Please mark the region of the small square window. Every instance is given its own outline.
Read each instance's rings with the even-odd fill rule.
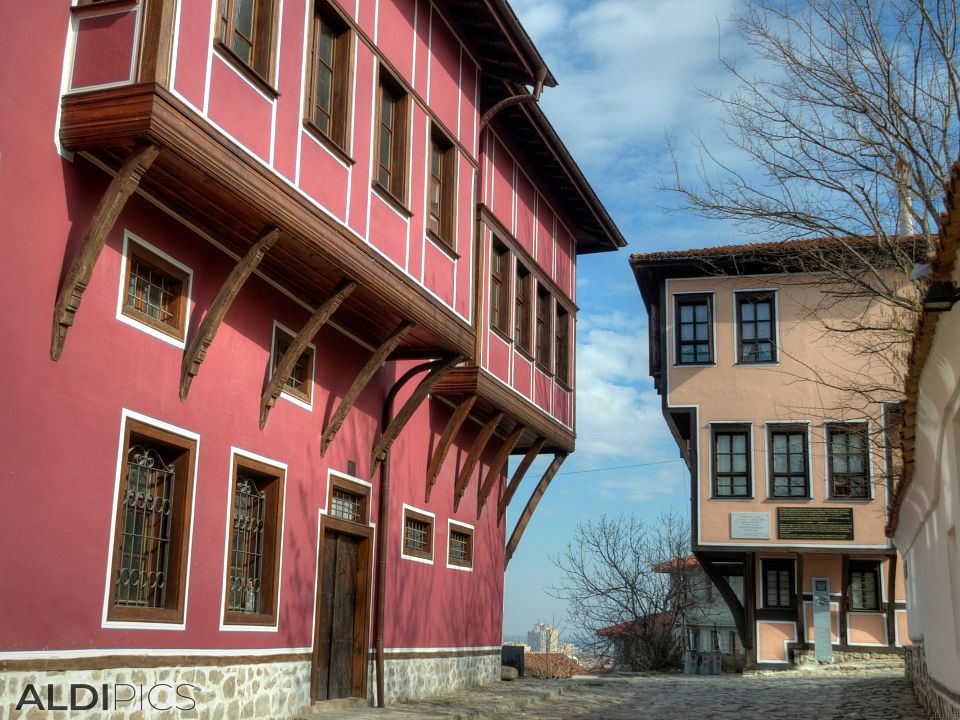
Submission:
[[[750,430],[749,426],[727,425],[712,427],[712,446],[713,494],[714,498],[735,497],[751,497],[751,453]]]
[[[448,567],[459,569],[472,569],[474,548],[474,527],[451,521],[448,524]]]
[[[308,405],[312,402],[312,395],[314,372],[314,347],[308,346],[300,355],[283,387],[282,392]],[[274,332],[274,343],[271,364],[271,373],[275,371],[280,361],[295,338],[293,334],[275,325]]]
[[[795,564],[793,560],[785,559],[762,559],[763,595],[763,608],[796,608],[795,585]]]
[[[381,68],[377,99],[377,127],[376,150],[377,164],[375,178],[375,184],[403,206],[406,200],[407,133],[408,96],[399,83],[388,72]]]
[[[851,610],[860,611],[881,611],[880,561],[874,560],[865,561],[859,560],[850,560],[848,566],[848,596]]]
[[[340,476],[331,474],[329,478],[329,494],[327,500],[327,512],[329,517],[366,526],[369,522],[369,509],[370,487],[366,484]]]
[[[771,497],[786,498],[808,498],[810,493],[807,431],[805,427],[787,426],[769,426],[768,431],[767,445],[769,479],[770,485],[769,492]]]
[[[450,248],[454,248],[456,243],[454,235],[456,208],[456,151],[452,143],[435,125],[431,133],[427,223],[428,231]]]
[[[219,0],[216,24],[216,39],[230,54],[252,70],[264,81],[269,82],[271,78],[271,68],[273,61],[274,29],[274,0]]]
[[[713,334],[712,304],[710,295],[676,295],[675,300],[676,357],[676,364],[710,364],[714,361],[712,344]]]
[[[164,335],[181,342],[185,340],[188,299],[189,273],[141,244],[127,238],[122,293],[121,311],[123,315]]]
[[[409,558],[433,562],[434,523],[434,516],[405,506],[402,548],[402,556]]]
[[[830,494],[831,498],[870,499],[870,484],[868,460],[868,448],[867,425],[863,423],[835,423],[826,425],[826,436]]]
[[[776,337],[776,318],[775,295],[772,291],[761,293],[736,293],[737,321],[737,361],[744,364],[776,362],[777,358]]]

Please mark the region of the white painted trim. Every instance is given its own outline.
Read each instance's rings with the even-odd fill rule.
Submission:
[[[334,476],[365,487],[372,489],[373,485],[370,481],[354,476],[348,474],[348,473],[332,469],[328,469],[328,485],[329,483],[329,477]],[[327,495],[324,495],[324,503],[326,503]],[[369,523],[372,528],[374,523]],[[327,509],[325,505],[323,509]],[[329,487],[327,489],[329,492]]]
[[[212,42],[211,44],[213,55],[219,60],[235,75],[243,81],[243,83],[256,92],[262,99],[275,106],[278,98],[271,97],[271,95],[263,91],[259,86],[255,84],[236,68],[236,61],[227,58],[216,44]],[[212,78],[208,77],[208,85],[212,82]],[[279,60],[279,51],[276,56]],[[249,152],[249,148],[243,147]]]
[[[124,228],[122,241],[118,298],[115,318],[121,322],[180,349],[185,349],[192,305],[192,287],[193,273],[192,269],[129,230]],[[154,254],[186,274],[187,279],[185,291],[185,299],[186,305],[184,317],[183,339],[178,339],[151,326],[123,312],[125,304],[126,292],[125,278],[129,246],[131,240],[137,245]]]
[[[401,518],[404,524],[401,528],[400,549],[400,555],[401,559],[417,562],[425,564],[433,565],[436,551],[436,517],[435,513],[404,503],[403,502]],[[404,545],[403,538],[405,530],[405,520],[407,510],[432,518],[431,527],[431,557],[429,559],[408,555],[404,553]]]
[[[864,647],[888,647],[888,636],[886,618],[886,613],[878,612],[848,611],[846,614],[846,623],[847,643],[849,646]],[[853,642],[850,638],[850,619],[852,615],[879,617],[881,620],[881,624],[883,632],[883,642]]]
[[[72,11],[68,14],[61,71],[60,98],[68,93],[72,79],[74,62],[76,51],[76,41],[77,37],[76,26],[76,17]],[[73,162],[74,153],[65,149],[61,143],[59,134],[62,116],[62,102],[58,101],[56,109],[53,140],[56,151],[59,155],[69,162]],[[71,7],[75,6],[77,0],[71,0]]]
[[[385,648],[384,651],[387,654],[410,653],[418,653],[453,652],[489,651],[500,650],[500,645],[492,646],[475,646],[453,647],[437,647],[423,648],[419,647],[411,648]]]
[[[732,311],[733,317],[732,332],[733,350],[733,367],[754,367],[767,368],[779,366],[781,355],[781,344],[779,310],[779,296],[777,288],[737,288],[732,291]],[[757,294],[759,293],[770,293],[773,297],[773,320],[775,360],[762,362],[740,362],[738,350],[739,324],[737,294]]]
[[[840,605],[839,601],[831,601],[829,604],[831,611],[831,628],[837,640],[831,639],[831,646],[840,647],[839,619],[840,609]],[[813,606],[813,601],[807,600],[802,600],[804,624],[806,625],[806,610],[807,606]],[[812,640],[807,640],[806,631],[804,637],[804,642],[812,642]],[[831,592],[831,597],[840,594]],[[836,608],[836,615],[832,612]],[[808,628],[805,626],[805,632]],[[814,629],[812,626],[808,629]]]
[[[473,572],[475,561],[476,533],[475,526],[467,523],[448,518],[447,526],[446,565],[447,569],[468,572]],[[469,530],[471,534],[471,545],[470,566],[463,566],[449,563],[450,551],[450,539],[451,535],[450,530],[452,526],[463,528]]]
[[[75,88],[73,84],[73,72],[75,68],[76,41],[78,36],[80,18],[71,12],[71,27],[73,36],[71,46],[73,54],[70,64],[69,82],[66,94],[78,92],[86,92],[124,86],[135,82],[137,65],[139,58],[142,20],[142,4],[131,7],[115,8],[103,8],[99,11],[95,10],[95,6],[87,6],[92,11],[85,11],[83,15],[84,20],[95,17],[102,17],[135,13],[134,35],[131,56],[130,68],[127,79],[93,85],[87,85]]]
[[[890,545],[850,544],[839,545],[835,544],[819,544],[787,545],[771,544],[777,541],[771,540],[770,543],[715,542],[698,543],[701,547],[706,548],[714,546],[726,547],[730,546],[739,547],[751,547],[764,548],[772,551],[795,552],[804,552],[814,549],[836,549],[875,550],[888,550]]]
[[[231,445],[227,477],[226,514],[224,545],[224,563],[220,610],[219,631],[224,632],[278,632],[281,608],[281,594],[283,583],[283,560],[284,534],[286,510],[285,502],[287,493],[288,467],[286,463],[268,458]],[[229,543],[231,532],[231,511],[233,503],[233,494],[235,479],[233,468],[237,456],[252,460],[275,468],[283,472],[282,485],[283,489],[280,501],[280,522],[278,530],[280,545],[280,553],[275,600],[276,606],[276,622],[271,625],[248,625],[236,623],[225,623],[225,603],[229,565]]]
[[[773,625],[793,625],[793,639],[784,640],[784,660],[774,660],[757,658],[757,663],[770,664],[777,664],[788,665],[790,664],[788,644],[792,642],[797,642],[798,633],[796,621],[756,620],[756,642],[758,653],[760,644],[760,626],[764,624]]]
[[[317,391],[316,375],[317,353],[315,343],[308,343],[307,348],[312,351],[311,373],[310,377],[311,391],[309,395],[310,401],[306,402],[287,391],[285,382],[281,387],[280,397],[312,413],[313,403]],[[272,378],[274,363],[274,350],[276,346],[276,336],[278,328],[295,339],[298,333],[285,326],[275,319],[272,326],[268,365],[268,380]]]
[[[110,531],[107,552],[106,572],[101,622],[101,629],[184,630],[186,626],[189,601],[194,522],[197,512],[196,503],[197,481],[200,452],[200,435],[196,433],[126,408],[122,408],[118,444],[116,472],[110,518]],[[112,584],[116,525],[116,514],[119,503],[119,489],[123,478],[125,433],[128,420],[135,420],[172,434],[195,442],[195,451],[193,459],[193,474],[191,508],[189,527],[186,537],[186,547],[185,584],[183,602],[183,620],[178,623],[135,621],[108,621]]]
[[[899,632],[899,624],[896,617],[897,613],[901,613],[908,616],[908,611],[905,609],[900,609],[894,608],[894,624],[895,646],[898,647],[905,647],[901,639]],[[908,618],[909,621],[909,615]]]
[[[98,658],[115,656],[128,657],[145,655],[158,656],[180,656],[184,655],[218,657],[241,657],[253,655],[267,656],[310,653],[311,647],[282,647],[280,648],[240,648],[222,649],[200,648],[153,648],[133,649],[129,648],[117,649],[78,649],[0,652],[0,660],[7,661],[80,658]]]

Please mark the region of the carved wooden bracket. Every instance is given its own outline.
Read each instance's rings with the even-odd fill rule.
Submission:
[[[536,457],[541,451],[546,441],[545,437],[538,437],[531,447],[528,450],[523,459],[515,471],[513,476],[498,503],[498,513],[497,524],[499,525],[511,500],[530,466]]]
[[[231,271],[212,303],[184,352],[181,369],[180,399],[185,401],[189,392],[193,377],[197,375],[200,366],[213,339],[223,319],[243,285],[259,264],[263,257],[280,236],[281,230],[274,226],[266,226],[261,232],[256,241],[246,254]]]
[[[327,299],[316,309],[307,322],[288,347],[273,372],[269,374],[270,379],[261,395],[259,426],[262,431],[269,413],[274,405],[297,361],[312,339],[357,286],[355,281],[344,278],[338,284]]]
[[[375,445],[371,454],[370,475],[373,476],[394,441],[410,419],[415,411],[440,380],[455,366],[462,361],[463,355],[453,355],[444,360],[439,360],[417,387],[398,413],[394,417]]]
[[[55,362],[61,356],[67,330],[73,323],[96,262],[107,239],[128,199],[137,189],[143,176],[161,151],[157,145],[150,144],[133,150],[109,184],[93,214],[77,253],[68,270],[57,297],[53,321],[51,356]]]
[[[518,423],[507,439],[503,442],[488,470],[486,477],[479,489],[477,503],[477,519],[479,519],[483,508],[510,454],[526,430],[525,426]]]
[[[333,440],[359,396],[380,369],[388,357],[414,326],[413,322],[406,321],[400,323],[386,341],[382,343],[368,360],[342,399],[323,432],[321,439],[321,457],[325,454]]]
[[[503,417],[504,412],[498,412],[487,421],[473,443],[455,484],[454,493],[454,512],[458,511],[459,505],[474,470],[493,433]]]
[[[737,630],[745,649],[749,650],[753,648],[752,635],[749,631],[745,608],[736,594],[730,586],[728,578],[720,572],[713,563],[709,555],[695,552],[694,554],[703,570],[714,584],[726,603],[733,617]]]
[[[553,478],[568,455],[566,452],[555,453],[553,460],[542,477],[527,503],[508,541],[505,552],[505,567],[509,562],[519,543],[524,531],[532,516],[539,502]]]
[[[444,429],[430,462],[427,472],[425,488],[425,502],[429,503],[433,487],[444,463],[449,450],[455,438],[477,400],[477,395],[470,395],[463,398],[448,421]]]

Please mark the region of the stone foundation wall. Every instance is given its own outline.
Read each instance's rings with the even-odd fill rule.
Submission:
[[[930,676],[928,672],[922,641],[905,648],[906,674],[912,685],[916,697],[928,715],[937,720],[949,718],[960,718],[960,697],[943,686]]]
[[[0,720],[59,720],[69,718],[85,720],[224,720],[259,718],[283,719],[295,715],[310,704],[309,691],[310,661],[272,662],[265,656],[262,663],[230,665],[53,671],[5,671],[0,674]],[[69,710],[71,686],[75,688],[77,709]],[[54,706],[68,709],[51,710],[49,694],[52,687]],[[19,711],[15,709],[26,691],[26,701]],[[91,709],[82,709],[94,700],[95,691],[96,703]],[[35,689],[36,696],[27,689],[29,685]],[[77,686],[90,686],[93,690]],[[103,708],[105,695],[107,708]]]
[[[832,664],[857,663],[875,663],[879,665],[893,665],[902,666],[903,662],[901,652],[878,652],[866,649],[851,651],[832,650],[833,659]],[[816,658],[816,654],[814,648],[804,649],[797,649],[792,652],[794,665],[798,667],[808,667],[817,666],[821,664]]]
[[[417,657],[415,653],[404,654],[399,657],[393,657],[388,653],[385,658],[384,675],[384,692],[386,703],[390,704],[404,700],[423,698],[474,685],[486,685],[499,681],[501,661],[499,648],[492,654],[445,655],[438,657]],[[369,675],[369,697],[373,698],[376,685],[375,664],[371,662]]]

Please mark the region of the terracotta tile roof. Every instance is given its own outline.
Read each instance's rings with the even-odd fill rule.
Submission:
[[[653,566],[653,571],[661,573],[667,573],[679,568],[686,569],[695,569],[700,567],[699,562],[695,556],[691,554],[683,558],[667,561]]]
[[[835,247],[872,243],[876,239],[872,236],[865,236],[858,238],[842,240],[838,238],[814,238],[729,245],[692,249],[661,251],[631,254],[630,261],[634,264],[656,263],[661,261],[711,259],[730,257],[763,256],[777,254],[788,254],[792,252],[817,248],[825,249]]]

